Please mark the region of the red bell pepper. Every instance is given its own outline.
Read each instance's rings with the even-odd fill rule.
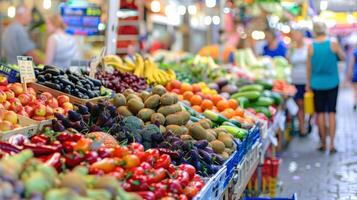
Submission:
[[[101,160],[94,163],[89,167],[91,168],[98,169],[104,172],[104,173],[108,173],[114,171],[115,167],[116,167],[115,160],[111,158],[105,158]]]
[[[27,143],[23,144],[24,149],[31,149],[35,156],[38,156],[49,155],[60,151],[61,148],[57,146],[54,146],[42,144],[36,144]]]
[[[74,153],[69,153],[64,155],[65,159],[65,163],[69,168],[73,168],[77,166],[84,160],[84,155],[83,157],[80,153],[76,152],[72,152]]]
[[[165,154],[162,154],[158,160],[154,163],[154,168],[156,169],[160,168],[164,168],[167,169],[171,163],[171,159],[169,155]]]
[[[62,157],[60,153],[57,152],[53,154],[48,157],[44,164],[48,166],[50,166],[54,167],[57,171],[60,171],[62,166]]]
[[[180,164],[178,168],[182,170],[187,172],[189,175],[191,180],[195,175],[196,173],[196,169],[191,165],[187,164]]]
[[[22,148],[16,145],[11,144],[7,142],[1,141],[0,142],[0,150],[6,153],[11,153],[11,152],[15,153],[19,153],[22,149]]]
[[[156,183],[160,182],[161,181],[166,178],[167,174],[166,170],[163,168],[159,168],[152,171],[152,172],[148,174],[148,182],[149,184]]]
[[[36,135],[34,136],[30,139],[31,143],[38,144],[47,144],[49,142],[49,138],[43,135]]]
[[[143,199],[148,200],[155,200],[156,198],[154,193],[150,191],[142,191],[138,192],[135,192],[143,198]]]
[[[8,140],[9,143],[15,145],[23,145],[24,143],[28,143],[29,141],[29,139],[23,135],[21,134],[18,134],[11,136]]]

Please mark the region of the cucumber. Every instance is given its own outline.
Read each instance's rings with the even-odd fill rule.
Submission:
[[[265,90],[263,91],[261,96],[266,97],[272,98],[272,92],[269,90]]]
[[[264,89],[268,90],[272,90],[273,86],[271,83],[269,83],[266,81],[259,79],[257,81],[256,79],[256,84],[258,84],[262,86],[263,86]]]
[[[256,91],[246,91],[244,92],[240,92],[236,93],[230,97],[237,100],[239,100],[237,99],[241,97],[245,97],[249,100],[254,100],[258,98],[261,94],[260,92]]]
[[[267,107],[259,106],[255,106],[257,107],[252,107],[257,113],[261,113],[265,115],[267,118],[271,118],[271,114],[268,108]]]
[[[274,100],[272,98],[266,97],[259,97],[257,101],[253,103],[252,104],[253,107],[257,107],[261,106],[266,107],[270,106],[274,104]]]
[[[243,140],[246,136],[248,133],[248,131],[244,129],[232,126],[224,125],[220,126],[220,128],[222,128],[226,130],[227,132],[231,134],[235,137],[241,139],[239,140]]]
[[[229,121],[227,121],[222,124],[223,125],[232,126],[233,127],[237,127],[237,126]]]
[[[234,119],[230,119],[229,121],[232,125],[233,124],[238,127],[241,127],[241,123],[238,121]]]
[[[190,116],[190,120],[193,122],[198,122],[200,119],[194,116]]]
[[[248,85],[242,86],[243,87],[239,88],[239,92],[255,91],[261,92],[264,89],[262,85],[256,84],[250,84],[252,85]]]
[[[221,115],[209,110],[205,110],[203,114],[205,117],[209,119],[213,122],[220,125],[221,124],[222,124],[227,121],[228,121],[228,119],[222,115]]]
[[[280,105],[283,101],[283,98],[280,94],[275,92],[271,92],[271,97],[274,101],[275,106],[276,105]]]
[[[181,107],[187,111],[187,113],[188,111],[190,115],[195,117],[199,119],[203,119],[204,118],[201,114],[194,110],[189,106],[184,103],[182,103],[180,102]]]
[[[236,99],[239,103],[240,107],[243,108],[243,109],[248,107],[249,103],[249,102],[248,98],[244,97],[238,97],[240,98]]]

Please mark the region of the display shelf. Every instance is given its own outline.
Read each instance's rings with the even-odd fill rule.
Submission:
[[[137,20],[121,20],[119,24],[117,25],[120,26],[139,26],[139,21]]]
[[[127,41],[128,40],[135,41],[139,39],[137,35],[118,35],[118,36],[117,40],[120,41]]]

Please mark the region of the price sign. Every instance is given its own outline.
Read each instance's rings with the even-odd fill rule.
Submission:
[[[18,64],[20,73],[20,79],[21,83],[25,83],[36,82],[36,79],[33,66],[33,58],[28,56],[18,56],[17,59]]]
[[[102,61],[106,51],[106,47],[103,47],[99,56],[97,56],[93,57],[90,63],[90,70],[89,75],[91,78],[95,78],[95,76],[96,70],[98,66]]]

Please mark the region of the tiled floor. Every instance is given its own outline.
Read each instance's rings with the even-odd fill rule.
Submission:
[[[319,140],[316,130],[306,138],[295,138],[291,143],[288,148],[281,156],[283,162],[280,168],[280,179],[282,182],[282,190],[280,196],[289,196],[296,191],[299,200],[357,200],[357,112],[353,112],[352,107],[352,94],[350,90],[340,90],[338,104],[336,146],[339,152],[333,155],[329,155],[328,152],[324,153],[318,152],[317,149]]]

